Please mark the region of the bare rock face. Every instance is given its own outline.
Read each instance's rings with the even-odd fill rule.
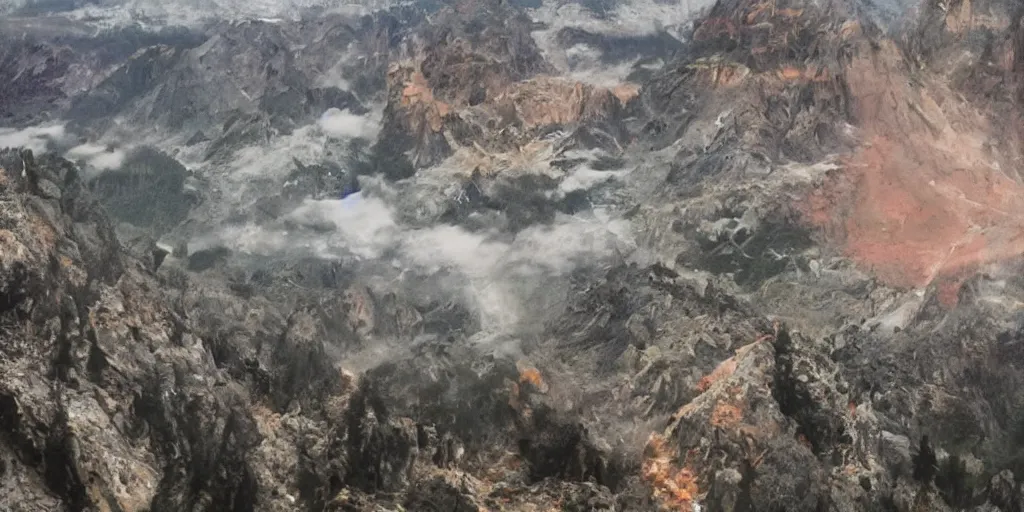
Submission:
[[[79,103],[93,115],[110,114],[147,84],[151,85],[168,63],[169,48],[191,48],[202,42],[202,37],[189,30],[175,27],[147,30],[135,25],[99,31],[60,17],[41,16],[37,17],[6,16],[0,23],[0,37],[3,41],[4,76],[2,82],[3,94],[0,103],[0,118],[5,127],[23,128],[42,123],[68,121],[67,113],[77,111]],[[114,91],[103,83],[121,84],[126,90]],[[80,101],[83,96],[94,97],[94,101]]]
[[[390,53],[398,53],[402,36],[423,14],[413,9],[397,9],[356,18],[328,15],[295,24],[280,24],[265,20],[215,24],[202,37],[195,34],[143,43],[136,51],[115,62],[85,90],[65,94],[65,117],[75,128],[98,135],[123,126],[125,121],[165,135],[185,133],[190,145],[203,144],[207,159],[228,159],[234,151],[248,144],[265,143],[278,133],[288,133],[315,120],[328,109],[346,110],[361,115],[367,111],[367,103],[379,97]],[[341,88],[336,80],[321,78],[342,75],[359,77]]]
[[[59,83],[60,78],[67,74],[73,58],[70,49],[55,48],[41,45],[35,46],[27,43],[15,44],[8,42],[4,47],[2,59],[4,66],[4,79],[3,102],[0,106],[0,116],[6,124],[20,124],[31,119],[32,111],[47,103],[63,100],[65,97]],[[35,72],[26,73],[25,67],[33,67]]]
[[[454,481],[469,478],[467,453],[501,455],[520,435],[556,437],[525,449],[537,467],[520,469],[538,480],[559,463],[562,429],[578,429],[545,420],[538,425],[517,427],[517,413],[509,401],[518,394],[519,370],[496,360],[477,369],[461,366],[477,356],[436,354],[429,365],[382,365],[358,379],[331,363],[326,353],[367,336],[415,335],[423,319],[394,297],[376,297],[357,288],[342,302],[300,306],[287,316],[261,298],[242,299],[220,286],[171,282],[122,251],[99,204],[88,196],[71,163],[46,156],[38,161],[30,152],[4,151],[3,161],[3,358],[2,398],[4,507],[24,511],[101,509],[154,510],[351,510],[380,492],[394,495],[398,505],[450,500],[462,507],[481,507],[489,484],[478,480],[473,491]],[[566,468],[566,476],[583,480],[602,455],[590,447],[592,462]],[[60,199],[39,195],[59,183]],[[444,381],[431,374],[439,369],[451,375]],[[571,435],[582,448],[587,441],[578,432]],[[547,501],[533,493],[519,499]],[[414,368],[429,370],[427,374],[407,374]]]
[[[611,37],[583,28],[559,30],[561,45],[595,45],[616,63],[648,52],[667,62],[605,87],[562,76],[538,48],[523,2],[464,0],[433,9],[405,7],[366,16],[214,24],[199,35],[144,38],[130,48],[97,42],[81,51],[36,33],[0,50],[0,112],[13,126],[66,115],[89,132],[150,128],[178,138],[211,170],[227,169],[239,148],[314,127],[329,107],[361,115],[378,101],[385,117],[373,142],[361,136],[315,163],[293,156],[280,174],[291,184],[250,202],[229,224],[255,230],[281,225],[315,249],[363,232],[334,223],[380,221],[344,214],[359,201],[381,201],[382,247],[375,262],[296,252],[255,254],[218,239],[192,250],[157,243],[157,238],[216,210],[214,190],[199,211],[184,190],[187,178],[215,187],[217,177],[197,177],[168,154],[141,151],[125,166],[86,183],[79,166],[55,156],[0,149],[0,509],[19,511],[352,511],[407,510],[1018,511],[1022,506],[1022,320],[1020,159],[1024,13],[1008,0],[926,2],[899,26],[881,26],[860,2],[719,0],[696,18],[685,42],[665,34]],[[434,262],[422,276],[413,249],[388,237],[443,231],[434,244],[452,243],[458,264],[477,257],[474,246],[525,240],[571,218],[594,222],[604,214],[626,225],[634,253],[595,258],[539,285],[532,324],[510,334],[484,323],[462,281],[501,271],[458,272]],[[341,210],[329,220],[287,217],[300,204]],[[134,224],[142,236],[119,241],[113,219]],[[568,183],[581,169],[601,179],[594,187]]]
[[[98,508],[140,509],[163,503],[179,508],[195,507],[182,499],[207,501],[212,506],[225,506],[252,480],[239,457],[255,439],[250,417],[243,411],[237,389],[216,386],[216,369],[206,350],[188,330],[184,319],[162,302],[157,284],[138,263],[123,255],[107,218],[85,192],[72,166],[58,160],[44,159],[37,163],[31,153],[4,152],[6,220],[5,288],[10,290],[4,309],[4,419],[10,430],[5,444],[15,471],[46,482],[54,496],[29,499],[18,492],[4,494],[5,506],[23,510],[63,509],[46,501],[56,495],[67,509]],[[218,483],[169,496],[197,471]],[[64,184],[60,200],[36,196],[41,182]],[[42,315],[41,329],[23,330]]]
[[[551,144],[538,141],[540,137],[557,130],[599,132],[590,144],[615,151],[629,139],[622,125],[625,104],[636,95],[636,86],[628,83],[614,88],[597,87],[554,75],[556,71],[544,59],[530,34],[532,22],[519,11],[502,2],[464,1],[442,10],[434,21],[419,33],[420,40],[410,59],[394,63],[388,75],[388,101],[383,132],[378,144],[407,155],[408,161],[396,178],[436,164],[455,155],[467,169],[479,168],[486,173],[527,165],[531,154],[554,150]]]

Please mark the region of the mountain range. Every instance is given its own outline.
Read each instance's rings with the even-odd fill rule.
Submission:
[[[0,511],[766,511],[1022,511],[1024,505],[1024,317],[1024,6],[1012,0],[495,0],[186,2],[45,0],[0,4],[0,224]]]

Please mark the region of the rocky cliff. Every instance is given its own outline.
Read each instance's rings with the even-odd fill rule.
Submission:
[[[1022,239],[1020,193],[1024,10],[1007,0],[961,0],[881,7],[851,0],[720,0],[699,10],[687,7],[685,29],[633,29],[629,17],[641,7],[660,14],[663,3],[460,1],[389,8],[362,15],[311,12],[294,20],[221,20],[185,29],[121,29],[93,37],[77,22],[42,16],[17,29],[4,23],[0,51],[0,145],[32,147],[0,150],[0,511],[350,511],[405,510],[1024,511],[1022,421]]]

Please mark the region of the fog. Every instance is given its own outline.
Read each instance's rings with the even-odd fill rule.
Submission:
[[[340,110],[335,107],[325,112],[318,121],[318,125],[325,134],[333,138],[356,138],[375,139],[379,128],[379,111],[377,116],[359,116],[351,113],[347,110]]]
[[[115,170],[121,168],[125,162],[126,153],[124,150],[93,143],[85,143],[70,149],[64,156],[70,160],[83,162],[84,166],[85,175],[87,179],[91,179],[106,171]]]
[[[388,203],[373,192],[364,191],[342,199],[316,200],[309,199],[283,217],[284,225],[276,226],[245,225],[220,228],[197,240],[196,247],[220,245],[241,253],[268,256],[293,257],[309,255],[344,262],[351,267],[377,273],[391,286],[411,286],[402,277],[447,276],[431,282],[444,290],[407,290],[432,295],[444,292],[476,312],[481,328],[488,332],[511,334],[530,329],[529,325],[544,317],[550,304],[537,301],[539,292],[545,289],[557,293],[557,281],[582,268],[598,268],[622,261],[636,249],[626,221],[596,215],[558,216],[553,224],[532,226],[512,236],[494,229],[472,231],[460,226],[444,224],[417,227],[402,223],[397,212],[401,205]],[[549,300],[557,302],[561,297],[549,296]],[[577,180],[573,187],[586,186]],[[300,228],[318,225],[316,230]],[[324,234],[324,225],[333,229]]]
[[[257,143],[245,143],[223,156],[208,160],[205,145],[184,145],[190,134],[163,134],[144,126],[117,126],[97,139],[66,144],[66,157],[81,164],[86,179],[121,168],[134,146],[153,146],[174,157],[200,178],[195,187],[205,199],[191,214],[191,220],[161,241],[171,247],[184,240],[192,252],[221,245],[237,253],[284,260],[310,256],[344,263],[383,287],[400,287],[410,294],[444,294],[472,309],[484,331],[499,336],[537,330],[543,319],[555,313],[567,278],[578,270],[598,270],[629,258],[636,249],[628,223],[613,211],[591,211],[573,215],[559,214],[552,222],[531,226],[512,234],[486,219],[478,219],[479,229],[439,223],[432,219],[451,205],[468,170],[460,162],[448,161],[398,185],[363,178],[363,191],[345,198],[309,199],[292,205],[272,222],[228,222],[232,217],[252,211],[259,200],[277,195],[295,185],[289,181],[297,162],[303,165],[328,164],[345,166],[350,140],[375,141],[381,126],[382,106],[376,104],[366,116],[332,107],[309,124]],[[560,28],[575,26],[600,34],[645,35],[683,25],[700,5],[659,3],[653,0],[641,0],[633,5],[619,5],[602,18],[572,2],[548,2],[528,13],[549,26],[534,36],[554,63],[578,80],[609,86],[622,82],[633,63],[607,64],[599,50],[583,45],[561,50],[554,38]],[[51,6],[69,16],[115,25],[129,20],[190,25],[209,17],[224,19],[291,19],[310,6],[357,11],[381,7],[390,2],[339,2],[315,0],[215,1],[200,5],[184,2],[129,1],[58,2]],[[560,180],[550,199],[625,178],[629,170],[599,171],[584,163],[564,173],[547,165],[555,154],[546,154],[516,164],[515,172],[544,174]],[[69,138],[62,124],[21,130],[0,130],[0,145],[22,146],[42,152],[52,140]],[[336,65],[315,78],[315,85],[348,88],[348,79]],[[432,290],[418,289],[415,280],[430,275]],[[597,154],[578,154],[572,158],[595,159]]]
[[[0,148],[25,148],[37,153],[45,152],[51,143],[62,141],[66,135],[65,125],[61,124],[48,124],[19,130],[12,128],[0,128]]]

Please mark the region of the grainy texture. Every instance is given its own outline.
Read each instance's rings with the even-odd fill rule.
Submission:
[[[1024,10],[1006,0],[927,1],[897,27],[878,26],[860,2],[719,0],[697,18],[685,42],[664,33],[627,36],[561,28],[554,42],[602,47],[608,59],[640,58],[622,83],[597,85],[559,72],[540,48],[522,2],[465,0],[438,7],[403,7],[355,18],[327,15],[304,21],[226,23],[117,45],[126,35],[6,38],[0,54],[0,114],[11,127],[64,117],[86,134],[146,126],[194,149],[205,170],[227,168],[254,148],[316,125],[327,108],[361,116],[379,107],[381,131],[325,143],[322,162],[291,161],[282,177],[249,175],[222,183],[148,148],[133,152],[122,169],[98,176],[58,156],[18,149],[0,150],[0,509],[4,511],[656,511],[1018,511],[1024,509],[1022,431],[1024,403],[1021,163]],[[482,247],[556,230],[567,216],[613,213],[627,224],[635,252],[572,262],[572,272],[548,274],[522,310],[535,313],[500,335],[516,338],[503,351],[471,300],[444,287],[464,277],[447,268],[399,268],[402,247],[388,247],[374,263],[307,255],[275,258],[210,243],[166,247],[162,235],[192,243],[203,223],[286,230],[319,242],[352,234],[326,219],[296,219],[297,208],[333,201],[359,190],[394,207],[395,231],[456,233]],[[218,183],[240,184],[265,191],[230,204]],[[452,244],[461,261],[484,258],[473,243]],[[596,173],[603,178],[591,188],[570,182]]]

